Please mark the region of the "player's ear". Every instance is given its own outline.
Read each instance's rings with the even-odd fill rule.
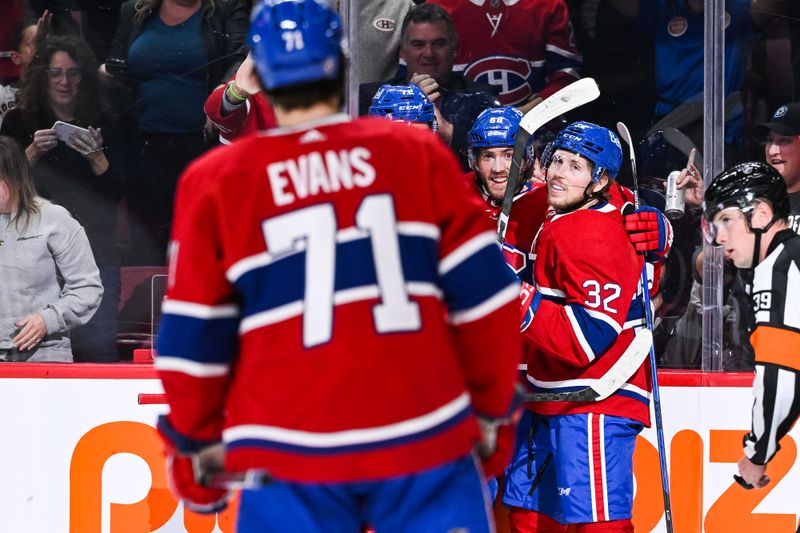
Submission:
[[[19,53],[13,50],[10,54],[10,58],[13,64],[17,66],[19,66],[20,65],[22,61],[21,57]]]

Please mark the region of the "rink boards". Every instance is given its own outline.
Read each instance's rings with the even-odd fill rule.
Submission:
[[[0,366],[0,403],[3,407],[2,465],[0,486],[3,530],[31,533],[110,533],[177,532],[203,533],[234,532],[235,510],[209,517],[185,512],[168,491],[158,437],[152,427],[157,415],[165,411],[160,383],[149,365],[9,365]],[[750,531],[777,533],[794,533],[800,508],[800,468],[796,468],[798,431],[796,427],[781,443],[782,449],[767,470],[773,481],[765,491],[745,491],[733,483],[732,476],[741,454],[741,439],[749,424],[751,374],[712,375],[666,372],[661,374],[663,415],[669,460],[676,533]],[[655,430],[648,430],[640,437],[636,451],[634,471],[637,487],[634,509],[636,532],[665,531]],[[499,531],[504,529],[500,516]]]

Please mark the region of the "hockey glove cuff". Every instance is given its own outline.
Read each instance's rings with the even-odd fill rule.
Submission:
[[[224,452],[221,442],[198,441],[181,434],[171,426],[166,416],[162,415],[158,418],[157,429],[164,442],[167,461],[168,478],[173,492],[183,501],[185,507],[192,511],[203,514],[212,514],[224,510],[230,495],[228,490],[205,486],[199,481],[203,476],[216,471],[221,471]]]
[[[644,254],[647,262],[655,262],[663,260],[671,248],[673,237],[671,224],[663,213],[654,207],[644,206],[632,213],[624,216],[624,224],[636,251]]]
[[[535,287],[525,282],[521,282],[520,299],[520,332],[527,330],[531,323],[541,301],[541,295],[536,291]]]

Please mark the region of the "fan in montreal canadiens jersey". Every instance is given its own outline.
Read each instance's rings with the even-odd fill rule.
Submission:
[[[576,46],[566,3],[561,0],[428,0],[444,7],[454,20],[459,38],[459,45],[454,68],[468,79],[496,87],[500,101],[505,105],[521,106],[549,96],[577,79],[582,57]]]

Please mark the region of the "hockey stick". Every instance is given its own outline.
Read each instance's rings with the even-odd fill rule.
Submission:
[[[609,370],[593,384],[580,390],[564,392],[546,392],[526,393],[522,395],[522,401],[527,402],[597,402],[605,399],[618,390],[641,366],[652,346],[652,333],[645,329],[637,332],[633,340],[625,351]]]
[[[679,129],[691,124],[696,121],[702,119],[704,110],[702,100],[684,102],[678,105],[671,111],[663,117],[647,131],[646,135],[668,127]],[[729,118],[737,105],[741,104],[740,91],[730,92],[725,98],[724,103],[724,117]]]
[[[596,99],[600,93],[598,86],[592,78],[583,78],[561,89],[543,101],[523,116],[516,136],[511,165],[498,221],[498,241],[501,245],[504,241],[514,197],[522,179],[521,166],[527,144],[532,135],[540,128],[557,117],[569,111]]]
[[[201,472],[199,479],[199,484],[206,487],[228,490],[235,490],[239,489],[250,490],[256,490],[268,484],[272,481],[272,477],[268,471],[261,469],[251,469],[244,472],[209,471]]]
[[[668,533],[673,533],[673,528],[669,482],[666,461],[666,453],[664,439],[663,424],[660,401],[660,393],[657,376],[657,368],[654,348],[651,343],[650,350],[650,355],[654,408],[656,423],[657,442],[659,454],[666,526]],[[632,175],[635,208],[638,209],[640,205],[634,146],[628,129],[624,123],[618,121],[617,129],[624,141],[628,144]],[[651,302],[650,298],[646,264],[643,264],[641,278],[644,309],[647,329],[652,332]]]
[[[695,149],[695,158],[694,163],[699,169],[703,169],[703,156],[699,149],[698,150],[692,140],[683,133],[675,128],[667,127],[662,130],[662,134],[665,141],[677,149],[687,157],[690,157],[691,151]]]

